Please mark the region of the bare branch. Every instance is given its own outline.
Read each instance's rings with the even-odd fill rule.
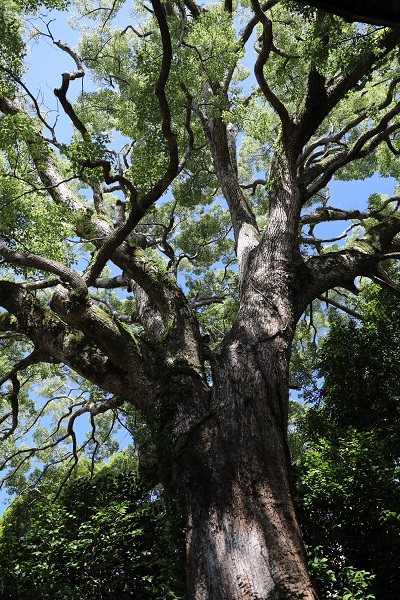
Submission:
[[[116,310],[110,302],[103,298],[97,295],[91,294],[90,297],[99,303],[105,305],[111,315],[118,320],[122,322],[128,323],[132,323],[132,318],[130,315],[126,315],[121,313]]]
[[[20,383],[16,374],[12,374],[9,378],[12,384],[12,390],[9,394],[10,403],[11,407],[11,413],[9,413],[4,417],[2,418],[1,422],[5,422],[3,421],[10,416],[12,417],[12,422],[10,428],[1,430],[0,440],[4,441],[14,433],[18,425],[18,417],[19,409],[18,396],[20,389]]]
[[[325,296],[319,296],[318,299],[327,304],[329,304],[333,306],[354,317],[359,320],[362,320],[363,317],[362,314],[357,312],[327,296],[328,295],[323,295]]]
[[[105,159],[93,160],[85,159],[76,159],[76,162],[82,167],[92,169],[101,168],[103,172],[103,177],[106,184],[110,184],[117,183],[123,188],[127,188],[130,192],[130,196],[129,198],[133,208],[137,207],[136,201],[137,197],[137,191],[135,187],[130,180],[125,177],[121,175],[111,175],[111,163]]]
[[[251,36],[256,26],[260,21],[259,11],[255,15],[248,23],[244,29],[242,33],[240,41],[243,48]],[[260,10],[264,13],[271,8],[277,4],[280,0],[270,0],[264,3],[263,3]]]
[[[98,278],[94,283],[94,287],[99,288],[109,289],[113,289],[127,287],[129,284],[129,278],[122,275],[109,278]]]
[[[368,155],[391,133],[400,129],[400,123],[388,124],[390,119],[400,114],[400,102],[380,120],[379,124],[362,134],[351,148],[338,153],[330,160],[317,166],[313,169],[310,169],[308,179],[310,181],[315,180],[307,189],[305,196],[305,200],[312,197],[319,191],[324,188],[338,170],[354,160],[360,159]]]
[[[384,201],[381,206],[375,209],[370,209],[366,211],[352,210],[346,210],[339,208],[328,206],[318,208],[312,213],[303,215],[300,219],[300,223],[304,225],[309,224],[317,224],[330,221],[349,220],[353,220],[361,221],[372,218],[378,219],[385,219],[388,215],[382,212],[390,203],[395,203],[392,213],[397,209],[400,203],[400,196],[393,196]]]
[[[322,252],[323,244],[333,243],[341,240],[346,238],[349,232],[353,229],[358,226],[357,222],[352,224],[345,229],[341,235],[330,238],[317,238],[311,231],[312,227],[308,233],[309,234],[304,234],[309,237],[303,237],[303,236],[299,238],[301,243],[312,246],[316,248],[318,252]]]
[[[349,72],[340,74],[328,83],[324,83],[316,70],[312,69],[310,73],[307,96],[310,101],[306,101],[302,113],[298,119],[292,141],[300,149],[305,145],[318,128],[329,113],[346,94],[349,90],[353,88],[362,77],[369,72],[373,66],[377,64],[392,50],[400,43],[400,30],[389,30],[386,34],[380,37],[375,44],[371,44],[371,50],[360,55],[360,59]]]
[[[132,25],[127,25],[120,33],[120,35],[124,35],[128,30],[132,30],[134,34],[141,38],[145,38],[148,37],[154,33],[154,31],[150,31],[143,33],[138,32]]]
[[[36,98],[32,94],[29,89],[23,82],[23,81],[9,70],[4,67],[0,66],[0,70],[4,71],[6,73],[17,83],[22,87],[31,100],[34,106],[37,115],[39,119],[44,126],[51,134],[51,141],[55,146],[59,146],[55,135],[55,131],[53,127],[48,124],[46,120],[43,116]]]
[[[257,179],[252,182],[248,184],[241,184],[240,188],[241,187],[243,189],[252,189],[251,195],[254,195],[257,187],[259,185],[264,185],[267,183],[266,180],[262,179]]]
[[[314,150],[320,146],[324,146],[326,147],[330,144],[338,144],[343,137],[352,129],[358,125],[367,118],[367,114],[363,112],[348,123],[341,129],[338,133],[323,137],[316,140],[306,147],[299,157],[297,162],[297,166],[304,164],[307,158],[312,154]]]
[[[163,51],[162,56],[162,62],[158,80],[156,85],[155,92],[159,102],[162,116],[162,129],[164,136],[168,143],[169,151],[170,163],[164,177],[169,180],[168,186],[178,172],[178,152],[176,136],[171,129],[171,115],[169,106],[165,91],[171,67],[172,59],[172,45],[168,26],[160,0],[152,0],[152,4],[161,34]]]
[[[70,118],[75,127],[81,134],[84,139],[88,139],[88,132],[86,127],[77,115],[71,104],[67,98],[66,95],[68,91],[70,82],[78,78],[83,78],[85,74],[83,67],[82,61],[78,55],[66,44],[60,41],[55,41],[49,30],[49,32],[54,44],[72,57],[76,65],[77,70],[62,73],[62,82],[61,87],[54,89],[54,94],[59,100],[65,112]]]
[[[214,297],[203,298],[199,298],[195,300],[191,303],[191,306],[196,309],[200,308],[214,304],[218,304],[223,303],[227,296],[212,296]]]

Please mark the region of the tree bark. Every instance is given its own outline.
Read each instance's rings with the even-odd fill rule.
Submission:
[[[241,304],[234,326],[219,348],[211,356],[213,386],[209,411],[188,435],[177,466],[185,499],[187,518],[187,588],[190,600],[253,600],[292,599],[315,600],[317,596],[307,572],[307,558],[293,504],[290,477],[290,457],[287,441],[287,430],[290,351],[297,319],[300,313],[295,309],[300,291],[308,284],[309,274],[298,250],[296,228],[301,200],[290,159],[283,153],[278,157],[275,167],[279,177],[279,183],[270,199],[269,220],[266,235],[249,255],[246,278],[242,285]]]
[[[184,489],[187,515],[187,586],[189,598],[193,600],[228,600],[313,599],[317,598],[308,576],[306,555],[293,505],[290,480],[290,460],[287,441],[288,366],[291,338],[283,331],[261,345],[253,345],[233,334],[213,358],[213,392],[209,416],[194,430],[188,439],[179,464],[181,481]]]

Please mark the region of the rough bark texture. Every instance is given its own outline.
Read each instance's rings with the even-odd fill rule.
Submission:
[[[213,386],[209,413],[188,436],[178,464],[180,479],[183,483],[188,522],[187,547],[188,596],[194,600],[313,599],[317,597],[307,573],[305,551],[293,506],[290,481],[290,459],[287,441],[288,384],[290,352],[296,317],[294,307],[298,293],[308,278],[307,270],[297,250],[294,231],[299,203],[299,193],[288,162],[282,159],[279,163],[281,183],[271,201],[269,226],[264,238],[248,259],[246,280],[242,282],[242,302],[235,325],[223,343],[212,355]]]
[[[264,344],[261,352],[252,345],[232,337],[213,360],[214,387],[209,418],[191,435],[182,458],[182,476],[186,497],[188,516],[187,555],[188,567],[187,572],[189,597],[197,600],[222,599],[316,598],[309,581],[306,569],[305,551],[295,516],[291,495],[289,475],[289,457],[286,432],[286,413],[288,342],[285,335],[277,335],[274,339]]]

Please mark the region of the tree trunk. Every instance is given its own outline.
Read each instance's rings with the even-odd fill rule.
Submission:
[[[295,160],[281,146],[273,163],[271,178],[277,183],[270,197],[267,230],[256,248],[250,244],[246,262],[246,275],[242,278],[240,308],[232,329],[219,348],[214,351],[211,358],[213,385],[211,403],[208,413],[191,431],[181,455],[179,476],[186,499],[187,525],[187,588],[190,600],[315,600],[317,596],[307,572],[307,557],[294,510],[290,479],[290,458],[287,441],[287,424],[290,352],[296,322],[305,307],[299,305],[299,293],[309,282],[309,274],[298,250],[297,227],[302,197],[295,175]],[[223,136],[217,136],[214,129],[214,153],[217,158],[221,152],[217,143]],[[230,201],[240,218],[240,198],[235,197]],[[238,244],[240,229],[238,225],[235,230]]]
[[[287,411],[289,346],[291,341],[285,333],[276,336],[260,347],[252,347],[232,335],[213,361],[213,399],[208,418],[191,434],[181,462],[181,478],[186,495],[187,519],[187,586],[189,598],[195,600],[224,600],[317,599],[308,575],[306,555],[293,505],[290,481],[290,461],[287,443]]]

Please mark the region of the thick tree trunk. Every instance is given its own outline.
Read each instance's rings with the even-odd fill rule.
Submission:
[[[190,600],[314,600],[318,597],[308,576],[306,554],[293,505],[290,480],[290,459],[287,442],[288,389],[290,352],[296,320],[304,309],[299,302],[299,292],[308,285],[309,275],[298,250],[297,225],[301,203],[301,195],[296,179],[294,161],[282,148],[277,154],[272,174],[276,187],[270,198],[267,230],[257,246],[250,244],[246,262],[246,273],[241,282],[241,305],[233,328],[211,358],[213,383],[211,403],[207,414],[191,431],[182,450],[179,475],[186,501],[187,521],[187,587]],[[244,209],[233,192],[230,199],[233,211],[247,223]],[[217,143],[223,136],[217,136],[214,128],[214,153],[217,158],[222,154]],[[238,246],[240,229],[239,224],[235,230]]]
[[[290,482],[290,461],[287,444],[288,345],[290,341],[283,335],[277,335],[262,347],[254,348],[235,339],[226,344],[215,359],[213,369],[214,385],[209,417],[191,434],[181,463],[183,485],[186,495],[188,525],[187,538],[187,583],[189,598],[195,600],[224,600],[317,599],[307,573],[305,551],[293,506]]]

